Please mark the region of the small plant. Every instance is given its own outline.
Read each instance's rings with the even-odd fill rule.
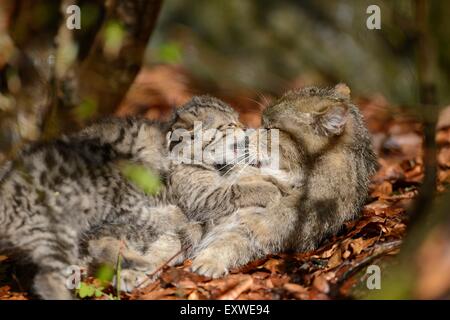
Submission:
[[[77,290],[77,295],[81,298],[89,298],[96,297],[98,298],[104,296],[104,295],[109,297],[114,300],[114,297],[103,292],[104,288],[103,286],[98,287],[94,284],[86,283],[87,282],[82,282],[81,281],[80,286]]]
[[[79,287],[76,291],[77,296],[81,298],[99,298],[103,296],[111,300],[120,299],[120,297],[115,297],[111,294],[105,293],[104,290],[109,287],[113,278],[115,270],[112,266],[108,265],[103,265],[98,268],[96,273],[95,278],[93,282],[87,282],[85,281],[81,282]]]

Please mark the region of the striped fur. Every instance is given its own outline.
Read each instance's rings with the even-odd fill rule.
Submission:
[[[126,222],[127,218],[133,214],[145,219],[135,220],[135,227],[146,229],[146,237],[158,237],[158,231],[176,233],[181,228],[184,216],[178,209],[172,206],[165,206],[164,196],[151,198],[123,177],[116,164],[117,160],[139,161],[148,166],[156,173],[164,173],[168,168],[165,149],[165,134],[159,124],[137,119],[106,119],[91,126],[77,134],[60,138],[52,142],[36,144],[27,148],[3,170],[0,188],[0,252],[13,256],[17,255],[21,262],[28,263],[36,266],[38,271],[34,279],[33,287],[38,296],[45,299],[69,299],[73,297],[65,286],[67,266],[79,264],[80,252],[79,242],[91,229],[110,221]],[[159,229],[160,216],[169,221],[172,215],[178,224],[168,224],[172,229]]]

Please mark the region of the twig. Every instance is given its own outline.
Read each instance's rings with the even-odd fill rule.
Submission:
[[[353,275],[366,266],[375,259],[389,252],[399,248],[403,240],[396,240],[380,244],[373,248],[372,253],[367,257],[359,261],[357,261],[355,265],[351,266],[349,270],[344,273],[333,287],[332,292],[339,292],[340,288],[346,280]],[[339,295],[337,294],[331,294],[334,295]]]
[[[13,279],[16,283],[17,284],[20,291],[23,292],[25,291],[22,286],[19,280],[14,272],[13,272],[11,276],[12,276]]]
[[[118,254],[117,262],[116,267],[116,289],[117,299],[120,300],[120,292],[121,286],[120,287],[121,280],[121,276],[120,278],[121,273],[122,263],[122,251],[124,244],[123,240],[122,239],[120,246]]]
[[[175,254],[171,257],[153,272],[150,274],[146,274],[147,278],[147,279],[144,280],[136,286],[136,289],[138,289],[145,283],[149,280],[152,280],[153,276],[155,276],[158,272],[162,270],[173,260],[183,252],[188,250],[191,246],[192,245],[190,245],[186,247],[181,249]]]

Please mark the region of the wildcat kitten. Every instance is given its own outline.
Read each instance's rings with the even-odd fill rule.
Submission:
[[[126,217],[132,214],[136,214],[147,222],[144,226],[148,237],[157,238],[158,232],[166,233],[171,228],[170,233],[178,233],[184,226],[185,217],[176,206],[166,206],[161,199],[148,197],[144,192],[124,178],[115,161],[122,159],[133,161],[137,159],[158,174],[166,171],[168,167],[166,156],[164,129],[158,124],[142,119],[106,119],[77,134],[64,137],[51,142],[32,145],[4,167],[0,183],[0,249],[2,253],[18,257],[20,261],[30,263],[36,266],[38,271],[33,281],[33,288],[40,297],[46,299],[70,299],[72,296],[65,286],[67,266],[79,263],[79,240],[86,231],[106,220],[126,221]],[[158,227],[159,219],[166,221],[176,220],[178,224],[168,224],[164,230]]]
[[[266,254],[288,250],[303,251],[314,249],[325,237],[337,232],[345,221],[357,217],[366,199],[370,177],[375,173],[377,166],[376,157],[372,149],[368,132],[358,108],[350,102],[350,90],[346,85],[340,84],[332,89],[322,89],[311,87],[289,92],[263,112],[263,124],[267,129],[280,129],[280,169],[297,188],[293,188],[293,193],[271,203],[263,210],[248,208],[241,209],[234,214],[223,218],[203,237],[195,252],[192,269],[201,274],[217,277],[227,272],[230,268],[239,266]]]

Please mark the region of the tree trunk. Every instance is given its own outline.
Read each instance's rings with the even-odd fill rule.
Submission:
[[[141,66],[145,50],[162,4],[162,0],[97,0],[93,1],[81,0],[76,1],[34,0],[5,0],[0,2],[0,29],[7,30],[9,35],[0,42],[0,51],[4,51],[8,42],[12,48],[9,57],[3,61],[0,55],[0,152],[8,152],[19,148],[23,142],[40,138],[48,138],[80,128],[86,121],[112,113],[124,97]],[[70,30],[65,23],[72,13],[67,11],[67,6],[77,4],[81,9],[81,29]]]

